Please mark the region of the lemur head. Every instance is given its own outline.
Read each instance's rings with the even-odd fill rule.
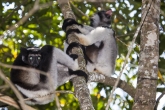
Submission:
[[[41,55],[40,48],[34,47],[32,48],[21,48],[22,60],[23,62],[33,67],[35,67],[39,66],[39,64],[41,60]]]
[[[91,24],[89,24],[93,27],[101,26],[105,26],[109,27],[111,23],[112,10],[110,9],[106,11],[100,11],[95,14],[94,15],[91,19]]]

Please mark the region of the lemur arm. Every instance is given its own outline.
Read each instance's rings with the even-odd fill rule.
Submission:
[[[83,25],[78,23],[73,19],[66,19],[64,22],[63,26],[64,32],[65,30],[67,34],[66,36],[68,36],[70,33],[75,32],[76,36],[78,37],[81,44],[86,46],[91,45],[95,43],[103,41],[107,39],[109,38],[107,37],[113,36],[114,32],[112,29],[104,27],[101,27],[93,28],[89,26]],[[72,26],[70,25],[77,25],[77,29],[73,29],[67,30],[66,31],[67,25],[68,26]],[[88,30],[89,29],[91,30]]]
[[[77,60],[74,60],[75,58],[74,59],[72,58],[61,50],[57,48],[53,48],[55,49],[55,57],[57,58],[57,62],[66,66],[70,69],[74,71],[77,70],[78,70],[79,67],[78,64]]]
[[[79,42],[83,45],[88,46],[98,42],[104,41],[108,39],[109,37],[113,35],[113,30],[111,29],[106,28],[102,27],[98,27],[96,28],[89,33],[85,35],[82,33],[75,33],[78,38],[79,38]],[[81,28],[78,29],[81,30]]]
[[[85,77],[87,83],[87,81],[88,77],[86,73],[80,70],[79,69],[78,71],[79,67],[77,59],[78,56],[74,54],[71,54],[70,56],[65,53],[59,49],[57,48],[55,48],[55,54],[57,55],[55,55],[57,59],[57,62],[68,67],[69,69],[69,75],[72,75],[70,76],[69,76],[69,80],[72,76],[73,75],[81,76]]]

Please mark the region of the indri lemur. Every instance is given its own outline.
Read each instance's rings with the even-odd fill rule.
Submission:
[[[78,70],[78,65],[77,60],[78,59],[74,60],[65,53],[59,49],[49,45],[46,45],[41,48],[21,48],[20,54],[18,55],[13,64],[15,66],[20,66],[24,67],[33,68],[46,72],[51,77],[48,77],[45,75],[32,71],[26,71],[18,69],[11,69],[11,74],[10,72],[11,80],[22,94],[25,98],[29,98],[31,99],[26,101],[27,104],[45,104],[50,102],[54,100],[54,92],[57,87],[63,84],[70,79],[74,77],[74,75],[71,75],[67,72],[58,74],[58,70],[57,65],[59,63],[66,66],[78,75],[81,76],[82,73],[84,77],[85,72],[84,74],[81,70]]]
[[[108,11],[100,11],[95,14],[94,15],[91,19],[91,23],[90,26],[84,25],[78,23],[73,19],[68,19],[64,20],[63,27],[62,27],[65,32],[66,32],[66,36],[67,36],[73,32],[74,32],[79,39],[79,43],[85,46],[86,48],[86,53],[87,57],[92,61],[88,61],[86,66],[89,73],[90,72],[97,72],[103,74],[107,76],[112,76],[110,75],[114,73],[115,64],[117,55],[117,46],[115,38],[115,34],[113,30],[112,30],[110,26],[111,22],[111,18],[112,12],[111,10],[106,10]],[[67,44],[67,43],[64,44],[66,45],[65,50],[68,47],[67,54],[75,45],[75,43],[71,44],[70,44],[69,48]],[[69,26],[76,26],[77,29],[68,29]]]

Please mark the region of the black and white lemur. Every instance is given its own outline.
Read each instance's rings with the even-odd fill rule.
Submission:
[[[112,11],[110,10],[106,10],[108,11],[100,11],[95,14],[94,15],[91,19],[91,23],[90,26],[84,25],[78,23],[73,19],[68,19],[64,20],[63,27],[62,27],[66,34],[67,38],[73,31],[79,39],[79,43],[86,47],[86,54],[90,61],[87,59],[88,61],[86,66],[89,73],[90,72],[95,72],[106,75],[106,76],[110,77],[114,72],[115,65],[117,54],[117,46],[115,38],[115,34],[111,27],[110,28],[111,23],[111,19]],[[69,55],[70,50],[75,46],[80,44],[73,43],[69,45],[69,48],[67,43],[65,43],[65,50]],[[69,26],[74,26],[72,25],[76,26],[76,29],[68,29]]]
[[[41,48],[22,48],[20,53],[14,61],[13,65],[26,67],[33,68],[43,71],[49,74],[50,78],[42,74],[35,72],[31,71],[27,71],[16,69],[11,69],[11,80],[22,94],[26,97],[31,99],[26,101],[27,104],[45,104],[50,102],[54,100],[54,91],[58,86],[64,84],[68,80],[75,76],[73,74],[81,76],[85,76],[85,73],[78,69],[78,65],[77,60],[72,60],[77,57],[73,54],[71,58],[62,51],[61,50],[49,45],[46,45]],[[92,62],[87,62],[87,70],[90,72],[96,71],[105,75],[110,76],[114,71],[115,62],[117,54],[117,48],[113,30],[109,26],[110,24],[111,10],[106,11],[101,11],[95,14],[92,18],[91,26],[93,27],[78,24],[77,22],[71,19],[65,21],[63,27],[64,31],[69,26],[76,23],[77,27],[78,33],[76,33],[80,40],[81,44],[86,46],[86,54]],[[57,66],[58,63],[64,65],[73,71],[71,75],[67,72],[59,74]],[[75,30],[68,30],[67,33],[75,32]]]
[[[30,100],[28,100],[24,101],[28,104],[33,104],[31,105],[38,104],[45,104],[50,102],[54,100],[54,93],[57,87],[63,84],[67,81],[74,77],[74,75],[72,75],[67,72],[62,73],[64,72],[59,73],[58,70],[57,64],[59,63],[66,66],[67,67],[72,70],[75,71],[75,74],[81,76],[82,73],[84,77],[85,72],[84,74],[81,70],[78,70],[79,66],[77,61],[76,56],[72,57],[72,58],[65,53],[61,50],[50,45],[46,45],[41,48],[21,48],[20,54],[18,55],[13,64],[15,66],[19,66],[31,68],[34,68],[38,70],[46,72],[51,77],[48,77],[45,75],[32,71],[26,71],[18,69],[11,69],[10,76],[11,80],[13,83],[23,95],[26,98],[30,98]]]

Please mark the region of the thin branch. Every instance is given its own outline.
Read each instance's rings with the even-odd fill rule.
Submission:
[[[0,66],[8,68],[10,68],[22,70],[30,72],[33,72],[38,73],[44,75],[48,77],[50,77],[48,73],[32,68],[29,68],[20,66],[16,66],[5,64],[1,62],[0,61]]]
[[[1,70],[0,71],[0,76],[11,88],[12,89],[19,100],[19,102],[21,106],[21,107],[23,110],[27,110],[27,107],[25,103],[24,104],[24,100],[21,94],[20,93],[12,83],[11,81],[10,83],[10,79],[9,81],[4,74],[3,74]]]
[[[117,37],[116,38],[117,40],[127,47],[129,46]]]
[[[37,96],[24,99],[24,101],[32,100],[33,99],[37,98],[41,98],[45,97],[45,95],[43,96],[39,95]],[[53,92],[49,92],[51,93],[47,94],[47,96],[51,95],[52,94],[56,94]]]
[[[134,32],[133,32],[131,33],[130,33],[122,35],[117,35],[116,37],[118,38],[128,36],[134,35]]]
[[[165,19],[165,12],[162,10],[160,10],[161,13],[164,17]]]
[[[89,76],[89,81],[92,82],[99,82],[109,86],[114,86],[114,82],[115,83],[117,79],[112,77],[106,77],[105,75],[96,73],[90,73]],[[118,85],[116,86],[118,87],[125,91],[126,92],[127,92],[133,99],[136,91],[136,89],[132,86],[127,83],[127,82],[120,80]]]
[[[4,34],[0,36],[0,40],[4,38],[3,37],[8,35],[9,34],[10,34],[21,25],[25,23],[29,17],[31,17],[34,13],[40,9],[44,9],[50,7],[53,3],[53,1],[51,1],[45,4],[39,4],[39,0],[36,0],[32,9],[30,10],[28,14],[24,16],[24,17],[15,24],[13,26],[9,27],[9,29],[8,30],[4,32]]]
[[[8,105],[12,106],[18,109],[19,109],[19,108],[18,104],[11,98],[12,97],[6,96],[0,93],[0,101],[7,104]],[[35,109],[29,106],[25,105],[27,109],[25,110],[35,110]]]
[[[23,5],[29,1],[27,0],[23,0],[25,1],[21,1],[23,2],[21,3],[16,7],[15,7],[9,15],[6,16],[8,17],[3,18],[2,21],[6,20],[4,21],[6,21],[15,13],[13,12],[17,12],[21,5]],[[1,25],[4,25],[5,22],[1,22]]]
[[[10,87],[7,85],[2,85],[4,86],[0,86],[0,89],[5,89]]]
[[[107,102],[106,110],[108,110],[109,107],[111,102],[112,102],[113,98],[113,94],[118,84],[119,84],[120,78],[126,65],[128,59],[133,49],[133,46],[137,37],[140,30],[141,29],[146,17],[149,10],[151,6],[152,2],[152,0],[150,0],[150,4],[149,2],[147,6],[147,11],[145,11],[144,16],[142,19],[140,24],[135,33],[133,37],[133,39],[130,45],[130,48],[127,54],[126,59],[124,62],[123,66],[120,72],[116,82],[109,97],[108,104]]]
[[[58,90],[54,92],[59,93],[70,94],[74,94],[74,92],[70,91],[62,91]]]
[[[86,16],[89,20],[89,16],[83,13],[81,10],[74,6],[74,5],[71,1],[70,3],[81,15]]]
[[[99,2],[100,4],[100,1],[103,2],[107,3],[108,2],[115,2],[116,0],[86,0],[86,2],[98,3]],[[70,1],[79,2],[84,2],[84,0],[72,0]]]
[[[62,110],[62,108],[61,108],[59,99],[56,93],[55,94],[55,100],[57,107],[58,110]]]
[[[63,93],[68,94],[75,94],[71,91],[57,91],[50,93],[47,95],[55,94],[56,96],[56,93],[61,93],[65,94]],[[24,99],[24,101],[30,100],[36,98],[41,98],[43,96],[37,96],[33,97]]]
[[[29,68],[20,66],[16,66],[5,64],[0,62],[0,66],[9,68],[18,69],[30,72],[32,72],[40,74],[47,76],[48,79],[51,86],[53,87],[53,85],[52,78],[51,78],[49,73],[44,72],[33,68]],[[25,100],[29,100],[34,98],[28,98],[26,99],[22,99]],[[43,96],[35,96],[37,97],[33,97],[36,98],[41,97]],[[52,94],[54,93],[50,93],[48,95]]]

